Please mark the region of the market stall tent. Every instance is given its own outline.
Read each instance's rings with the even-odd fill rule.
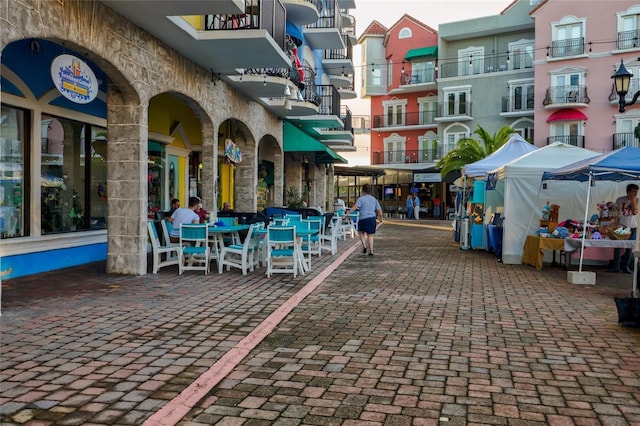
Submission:
[[[640,148],[624,147],[617,150],[584,160],[544,173],[542,177],[543,182],[552,180],[567,181],[574,181],[586,183],[587,189],[585,204],[584,222],[586,223],[588,218],[592,192],[592,186],[597,186],[597,181],[608,181],[619,182],[640,180]],[[637,258],[634,264],[633,292],[634,298],[637,293],[637,285],[638,263]],[[582,271],[582,266],[584,247],[584,235],[581,249],[580,272]],[[640,238],[636,238],[636,252],[640,247]],[[620,196],[624,193],[624,187],[619,193]]]
[[[506,143],[496,151],[484,158],[480,160],[465,166],[462,171],[463,179],[468,181],[471,177],[476,180],[485,180],[488,173],[489,172],[510,162],[530,152],[537,150],[537,147],[523,139],[519,134],[514,133]],[[487,241],[485,232],[481,232],[482,238],[481,244],[471,244],[487,249]],[[474,193],[474,199],[480,199],[484,200],[485,195]],[[475,229],[482,225],[472,225],[472,231],[474,235],[478,235]],[[484,185],[479,185],[477,188],[484,190]],[[461,199],[466,200],[464,192]],[[461,208],[466,208],[463,202]],[[485,220],[489,219],[485,213]]]
[[[488,183],[485,195],[485,223],[489,222],[491,216],[495,213],[501,214],[503,221],[502,260],[504,264],[521,264],[524,243],[528,234],[534,234],[541,218],[541,207],[547,200],[539,201],[538,198],[543,172],[552,170],[585,159],[597,156],[596,152],[563,143],[557,142],[530,152],[490,172],[487,178]],[[563,217],[570,217],[582,213],[582,209],[572,212],[563,207],[560,212]],[[566,186],[560,188],[563,192],[574,190]],[[558,194],[560,199],[567,197],[568,193]],[[531,215],[533,211],[534,216],[532,221]]]

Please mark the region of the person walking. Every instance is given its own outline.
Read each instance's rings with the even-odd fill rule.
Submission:
[[[410,193],[407,197],[406,204],[406,219],[409,220],[413,218],[413,199]]]
[[[630,240],[635,240],[637,237],[638,215],[640,203],[638,196],[638,185],[634,184],[629,184],[626,188],[626,196],[619,197],[615,202],[617,214],[616,220],[617,226],[623,226],[631,229],[631,233]],[[621,272],[629,274],[633,273],[631,269],[632,261],[632,250],[627,248],[621,256],[621,248],[614,248],[614,256],[611,267],[607,272]]]
[[[358,232],[363,248],[362,253],[368,253],[369,257],[374,255],[374,235],[376,231],[376,217],[380,223],[383,223],[383,214],[379,203],[377,199],[371,195],[371,188],[369,184],[364,184],[361,190],[362,194],[357,200],[355,204],[345,213],[344,217],[348,217],[348,214],[355,210],[359,210]]]
[[[413,203],[414,215],[416,220],[419,220],[420,206],[420,200],[417,193],[414,193]]]

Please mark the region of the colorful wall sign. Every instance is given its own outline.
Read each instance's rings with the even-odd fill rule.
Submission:
[[[89,103],[95,99],[98,93],[98,81],[94,73],[88,65],[80,59],[72,55],[66,54],[58,55],[52,62],[51,67],[51,77],[56,87],[64,97],[75,103],[81,104],[85,104]]]

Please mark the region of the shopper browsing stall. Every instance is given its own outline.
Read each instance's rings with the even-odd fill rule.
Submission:
[[[629,228],[631,231],[630,239],[634,240],[637,236],[638,216],[638,209],[640,205],[640,200],[638,197],[638,185],[634,184],[628,184],[626,190],[626,195],[618,198],[615,203],[617,213],[616,220],[617,226],[623,226]],[[631,259],[632,249],[625,249],[624,254],[621,255],[621,248],[615,248],[611,267],[608,272],[622,272],[632,274],[631,266],[632,258]]]

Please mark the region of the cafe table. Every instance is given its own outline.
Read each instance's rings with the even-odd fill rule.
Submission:
[[[218,262],[222,248],[224,245],[224,237],[226,236],[230,237],[233,244],[241,244],[240,232],[249,230],[250,225],[240,225],[220,226],[210,225],[208,228],[209,243],[211,246],[211,253]]]

